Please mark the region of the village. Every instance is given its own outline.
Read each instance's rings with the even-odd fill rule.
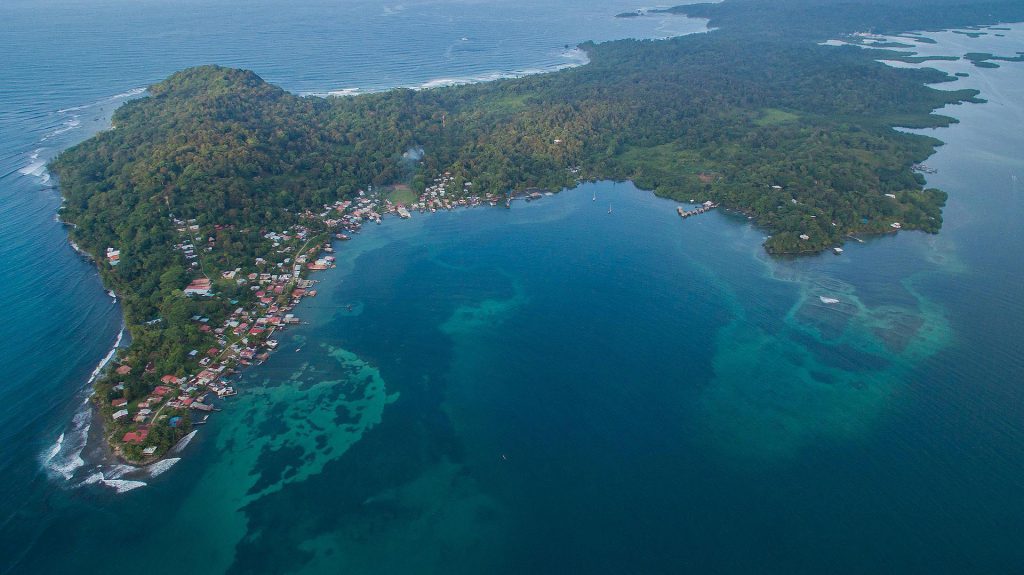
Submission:
[[[262,364],[279,345],[273,335],[301,322],[293,312],[303,298],[317,296],[316,281],[308,278],[309,273],[335,267],[334,240],[347,241],[369,223],[381,224],[385,215],[409,220],[414,212],[424,213],[485,205],[510,207],[513,200],[536,201],[552,193],[536,187],[500,195],[492,193],[474,194],[472,181],[463,181],[446,172],[437,176],[418,196],[403,186],[406,198],[416,201],[393,201],[390,193],[359,190],[355,197],[324,205],[319,212],[305,211],[299,215],[300,222],[280,231],[262,230],[268,249],[248,265],[225,270],[214,270],[210,262],[217,249],[215,235],[233,224],[200,225],[195,218],[184,219],[168,215],[179,239],[174,246],[193,276],[181,290],[182,297],[205,301],[219,301],[218,286],[234,285],[252,293],[247,306],[234,299],[223,301],[227,311],[223,321],[215,322],[206,315],[194,315],[189,319],[210,340],[209,346],[188,351],[190,368],[185,373],[163,374],[144,398],[127,400],[126,381],[132,377],[132,367],[122,364],[113,371],[117,379],[125,378],[112,387],[111,420],[127,431],[109,439],[118,456],[137,463],[150,462],[162,457],[168,446],[154,445],[151,434],[157,425],[172,429],[206,424],[210,413],[221,410],[213,401],[238,394],[230,379],[246,366]],[[112,246],[106,250],[106,263],[114,267],[121,262],[121,251]],[[714,209],[718,205],[707,202],[691,211],[677,210],[684,218]],[[154,368],[150,362],[144,370],[152,376]]]
[[[265,230],[261,237],[269,243],[269,250],[246,266],[214,271],[210,262],[216,250],[216,234],[231,224],[200,225],[195,218],[184,219],[168,215],[179,239],[174,246],[193,276],[181,291],[182,297],[213,301],[219,299],[218,287],[232,284],[252,291],[251,304],[242,306],[237,298],[223,302],[230,309],[223,321],[215,322],[205,315],[194,315],[190,319],[211,344],[187,352],[192,368],[185,373],[163,374],[145,397],[128,400],[126,389],[134,368],[124,363],[116,367],[111,375],[117,382],[111,390],[110,418],[122,432],[108,438],[118,456],[135,463],[149,463],[162,457],[168,446],[158,446],[151,435],[161,427],[172,429],[206,424],[210,413],[221,410],[213,401],[238,394],[230,379],[246,366],[262,364],[279,345],[273,335],[301,322],[292,311],[304,298],[316,296],[315,281],[307,277],[309,273],[335,267],[333,240],[348,240],[370,222],[381,225],[384,215],[410,219],[413,212],[423,213],[484,205],[495,206],[504,201],[507,207],[514,198],[535,199],[541,195],[532,189],[520,194],[472,194],[473,182],[457,182],[450,172],[439,175],[411,202],[392,201],[387,193],[360,190],[354,198],[333,202],[317,213],[306,211],[299,215],[302,222],[280,231]],[[121,251],[113,246],[106,250],[106,263],[113,267],[121,263]],[[155,376],[152,361],[144,369],[149,376]]]

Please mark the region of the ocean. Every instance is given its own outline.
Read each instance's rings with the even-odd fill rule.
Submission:
[[[707,573],[1017,572],[1024,566],[1017,535],[1024,530],[1024,354],[1018,349],[1024,312],[1022,208],[1024,64],[982,69],[964,61],[931,63],[944,70],[970,74],[943,88],[977,87],[988,102],[944,109],[960,123],[928,132],[947,143],[927,163],[938,170],[927,181],[951,193],[941,234],[902,233],[849,242],[843,255],[770,259],[760,246],[764,233],[741,216],[718,210],[681,222],[672,203],[623,182],[598,182],[506,210],[480,208],[387,221],[338,246],[338,267],[318,275],[320,293],[297,308],[305,324],[288,331],[270,362],[244,372],[231,397],[180,453],[145,471],[113,465],[96,456],[97,431],[84,407],[90,375],[120,337],[121,312],[88,263],[73,251],[54,215],[60,201],[44,163],[60,150],[106,127],[114,107],[179,68],[206,62],[248,68],[298,94],[344,93],[491,79],[584,63],[574,45],[585,40],[666,36],[705,31],[705,22],[670,16],[616,20],[612,15],[636,7],[610,2],[328,2],[291,3],[283,19],[280,3],[178,2],[14,2],[0,5],[6,61],[0,68],[0,273],[12,296],[0,330],[7,376],[0,390],[0,502],[0,572],[61,573],[144,567],[147,572],[272,573]],[[972,37],[944,31],[922,53],[1018,52],[1024,44],[1024,25]]]

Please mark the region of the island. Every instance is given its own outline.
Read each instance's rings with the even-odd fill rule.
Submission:
[[[939,232],[946,193],[925,187],[921,164],[941,141],[892,129],[946,126],[955,120],[931,112],[948,104],[979,101],[975,90],[938,90],[926,85],[956,79],[934,69],[896,69],[877,62],[907,54],[869,46],[824,46],[823,41],[865,30],[885,34],[1024,19],[1024,8],[1015,2],[943,3],[943,10],[922,10],[923,0],[883,5],[786,0],[768,4],[730,0],[721,3],[680,6],[667,11],[708,18],[714,31],[664,40],[582,44],[590,62],[578,68],[478,84],[326,98],[297,96],[269,84],[250,71],[206,65],[177,72],[116,111],[112,128],[62,153],[51,165],[65,200],[60,212],[72,241],[95,260],[105,284],[120,296],[131,343],[118,354],[117,365],[97,380],[93,397],[116,455],[138,464],[158,459],[215,408],[205,398],[236,393],[226,378],[246,365],[267,360],[278,331],[300,321],[292,312],[299,299],[316,294],[311,272],[331,267],[336,243],[388,214],[403,217],[466,206],[511,207],[515,202],[597,179],[631,180],[661,196],[742,214],[770,234],[763,247],[772,254],[815,253],[841,245],[851,235],[913,230]]]

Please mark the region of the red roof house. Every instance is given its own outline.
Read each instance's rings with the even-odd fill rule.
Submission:
[[[133,432],[129,432],[124,435],[122,439],[123,443],[139,444],[143,442],[147,438],[149,429],[142,428],[138,430]]]
[[[115,370],[117,374],[122,375],[126,375],[131,373],[132,369],[130,366],[126,365],[121,365]]]
[[[164,375],[160,381],[165,384],[169,385],[173,385],[177,384],[178,380],[177,376],[171,375]]]

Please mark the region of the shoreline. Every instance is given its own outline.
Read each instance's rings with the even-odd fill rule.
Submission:
[[[469,78],[437,78],[412,86],[394,86],[363,90],[357,88],[323,92],[300,92],[296,95],[328,98],[391,91],[398,89],[428,90],[458,85],[487,83],[499,80],[546,74],[587,65],[591,62],[587,51],[580,45],[572,47],[567,46],[561,54],[569,62],[545,67],[517,69],[510,72],[493,72]],[[105,429],[109,426],[94,399],[96,381],[117,357],[118,351],[128,346],[119,345],[125,334],[131,335],[122,311],[121,328],[114,346],[102,362],[103,369],[94,370],[83,389],[87,390],[86,402],[89,406],[89,419],[98,418],[101,428]],[[61,220],[61,208],[66,200],[57,177],[48,178],[47,187],[57,191],[61,200],[54,217],[65,229],[67,243],[76,254],[100,267],[104,260],[80,247],[70,236],[78,225]],[[113,447],[104,435],[100,433],[102,456],[96,463],[112,463],[134,466],[139,471],[165,460],[166,456],[138,461],[130,460]],[[148,88],[133,88],[91,103],[68,109],[75,110],[118,100],[130,101],[138,97],[149,97]],[[709,32],[708,19],[681,15],[686,19],[703,21],[704,29],[693,32],[685,32],[658,38],[662,39]],[[112,285],[100,274],[102,289],[118,304],[120,295]],[[106,128],[101,128],[100,132],[113,129],[113,115],[120,105],[109,111],[105,120]],[[50,177],[49,163],[71,145],[58,151],[40,167]],[[66,425],[55,446],[59,450],[62,446],[68,426]],[[88,440],[76,454],[81,455],[91,448]],[[58,453],[44,458],[44,468]],[[607,41],[624,40],[632,37]],[[82,462],[83,466],[91,462]],[[72,477],[64,476],[68,481]]]
[[[320,235],[316,235],[310,238],[296,253],[298,255],[300,254],[305,255],[317,261],[320,260],[325,250],[329,253],[334,250],[335,241],[331,240],[325,243],[321,242],[319,250],[316,246],[308,250],[305,249],[313,239],[321,239],[322,235],[326,234],[329,240],[332,230],[328,229],[326,230],[322,230]],[[312,287],[317,283],[313,280],[308,280],[308,272],[315,271],[327,268],[321,267],[310,267],[303,269],[301,274],[295,274],[295,281],[289,282],[285,284],[288,288],[294,285],[301,285],[297,282],[307,281],[311,283],[303,288],[305,290]],[[285,306],[278,308],[287,311],[293,310],[305,297],[315,295],[315,290],[311,290],[314,292],[309,294],[305,292],[296,297],[287,298],[289,297],[280,298],[280,296],[275,304],[280,303],[285,299],[289,302],[283,305]],[[391,205],[387,211],[378,214],[375,210],[377,206],[369,213],[376,214],[377,218],[368,217],[364,219],[368,220],[372,220],[379,224],[381,216],[386,215],[398,215],[404,219],[407,216],[400,216],[401,212],[397,210],[404,208],[399,203],[397,206]],[[147,466],[152,465],[166,459],[166,454],[153,458],[152,460],[145,460],[135,461],[125,458],[124,460],[129,463],[143,465]],[[437,210],[435,209],[456,209],[459,207],[470,207],[463,204],[464,205],[446,206],[442,208],[431,205],[430,207],[420,210],[421,213],[432,212]],[[236,365],[241,365],[237,369],[239,370],[246,366],[250,365],[251,362],[247,363],[244,358],[241,358]],[[266,351],[267,355],[262,361],[269,359],[270,353],[263,347],[256,346],[258,351]],[[518,197],[514,197],[510,196],[506,201],[506,207],[509,207],[513,199],[521,199]],[[276,328],[270,328],[267,333],[265,339],[270,337],[276,330]],[[822,250],[814,250],[816,251],[806,250],[798,253],[820,253]],[[235,365],[231,365],[233,366],[226,369],[233,370],[229,373],[234,374],[239,371],[235,371]],[[194,377],[195,373],[182,376],[182,378],[187,378]],[[216,359],[219,360],[227,346],[222,349],[222,354],[217,356]],[[891,231],[877,232],[878,233],[895,233],[896,230]],[[771,255],[792,255],[789,253],[779,253]],[[529,188],[528,190],[517,192],[525,195],[526,192],[530,192]],[[523,197],[526,201],[530,201],[536,198],[529,198]],[[229,354],[228,360],[235,359],[235,357]],[[206,405],[200,398],[199,403],[205,405]],[[495,206],[495,203],[488,202],[491,206]],[[104,285],[109,288],[106,281],[104,281]],[[167,453],[173,451],[174,447],[172,447]],[[561,191],[567,190],[573,188],[565,188]],[[339,201],[334,206],[343,203]],[[579,180],[576,184],[577,185],[583,181]],[[352,232],[354,233],[358,233],[358,229]],[[123,455],[118,454],[117,457],[123,457]],[[288,293],[293,293],[292,290],[288,290]],[[277,282],[278,280],[274,278],[273,282]],[[283,295],[284,289],[282,292],[278,295]],[[101,421],[101,424],[105,424],[105,421]],[[72,243],[70,238],[68,243]],[[318,266],[323,264],[316,263]],[[256,355],[254,352],[251,357]],[[478,203],[471,205],[480,205]],[[123,328],[122,331],[123,331],[128,328]],[[189,433],[194,433],[194,431],[190,431]],[[274,276],[278,274],[270,274]],[[657,193],[652,190],[652,193]],[[499,203],[502,200],[498,199]],[[255,309],[253,311],[260,311]],[[533,193],[537,193],[535,190]],[[419,199],[422,201],[422,197]]]

